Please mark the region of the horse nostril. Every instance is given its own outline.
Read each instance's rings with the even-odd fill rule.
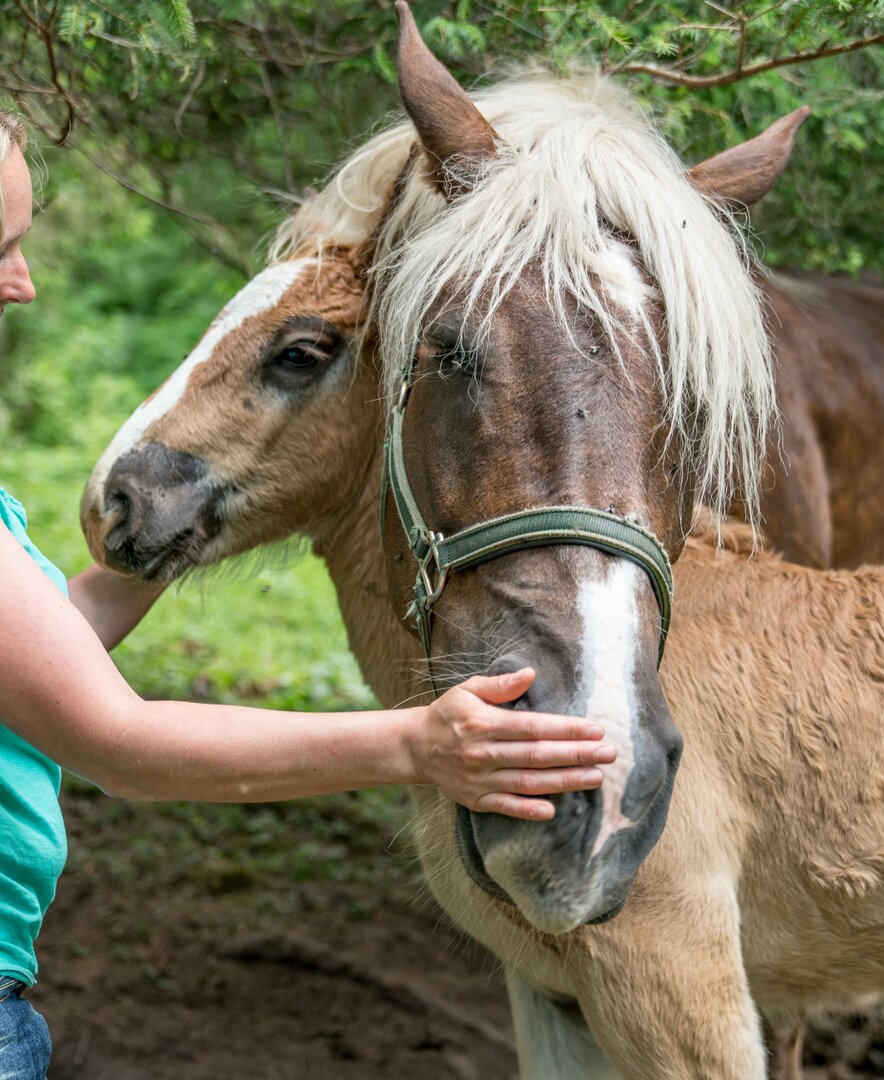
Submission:
[[[115,483],[106,487],[104,498],[106,529],[103,542],[106,553],[120,553],[124,544],[131,539],[140,526],[138,495],[123,478],[118,478]]]
[[[129,495],[124,491],[118,488],[105,493],[105,509],[107,513],[112,513],[116,516],[114,524],[119,524],[128,516],[131,506]]]

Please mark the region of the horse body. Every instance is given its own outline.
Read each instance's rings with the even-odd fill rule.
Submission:
[[[853,567],[865,562],[884,563],[884,534],[880,527],[880,479],[884,472],[884,440],[880,433],[884,405],[884,289],[872,282],[811,275],[792,277],[777,276],[762,283],[776,365],[777,396],[783,422],[779,441],[775,439],[768,454],[769,474],[763,487],[761,510],[765,533],[772,546],[793,561],[817,567]]]
[[[521,980],[548,995],[574,996],[619,1076],[755,1078],[766,1075],[755,1006],[770,1014],[884,986],[884,851],[884,744],[881,739],[884,575],[880,570],[820,574],[767,557],[716,551],[707,540],[692,540],[676,569],[679,606],[660,677],[686,743],[665,832],[639,871],[624,910],[608,924],[575,928],[563,939],[539,935],[502,904],[475,894],[452,850],[452,808],[440,807],[416,830],[433,891],[457,921],[495,951]],[[597,1075],[552,1071],[548,1062],[525,1067],[524,1076]]]

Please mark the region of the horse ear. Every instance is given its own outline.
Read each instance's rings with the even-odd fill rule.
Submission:
[[[751,206],[769,192],[789,161],[796,133],[812,110],[808,106],[804,106],[779,119],[758,136],[710,158],[688,170],[687,176],[695,188],[704,193],[724,200],[737,207]]]
[[[404,105],[415,126],[432,165],[432,180],[449,201],[470,190],[470,163],[476,163],[495,155],[498,136],[454,78],[432,54],[420,36],[408,3],[398,0],[396,7],[399,23],[399,38],[397,64],[400,91]]]

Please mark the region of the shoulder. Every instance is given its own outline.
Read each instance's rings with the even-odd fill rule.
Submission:
[[[26,530],[27,526],[27,518],[24,508],[21,503],[0,486],[0,518],[11,531]]]

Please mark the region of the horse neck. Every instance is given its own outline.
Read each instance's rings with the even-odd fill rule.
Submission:
[[[325,563],[335,588],[350,647],[369,686],[383,706],[391,707],[403,702],[415,693],[414,669],[420,667],[421,648],[416,638],[408,632],[394,610],[389,593],[380,528],[379,495],[381,484],[381,454],[375,453],[367,471],[361,492],[347,510],[314,546],[315,552]]]
[[[884,344],[884,289],[868,284],[809,274],[793,277],[777,274],[772,280],[758,279],[769,315],[768,322],[776,356],[776,366],[779,389],[795,390],[827,424],[849,425],[879,415],[875,411],[884,395],[884,368],[881,363],[881,349]]]
[[[884,402],[884,367],[879,360],[884,339],[884,290],[865,284],[808,275],[793,279],[781,277],[760,282],[770,316],[768,320],[775,353],[778,402],[784,419],[779,444],[769,447],[770,478],[762,497],[762,515],[770,544],[791,560],[815,566],[856,566],[864,562],[884,562],[884,548],[875,498],[884,464],[884,445],[880,437],[880,417]]]

